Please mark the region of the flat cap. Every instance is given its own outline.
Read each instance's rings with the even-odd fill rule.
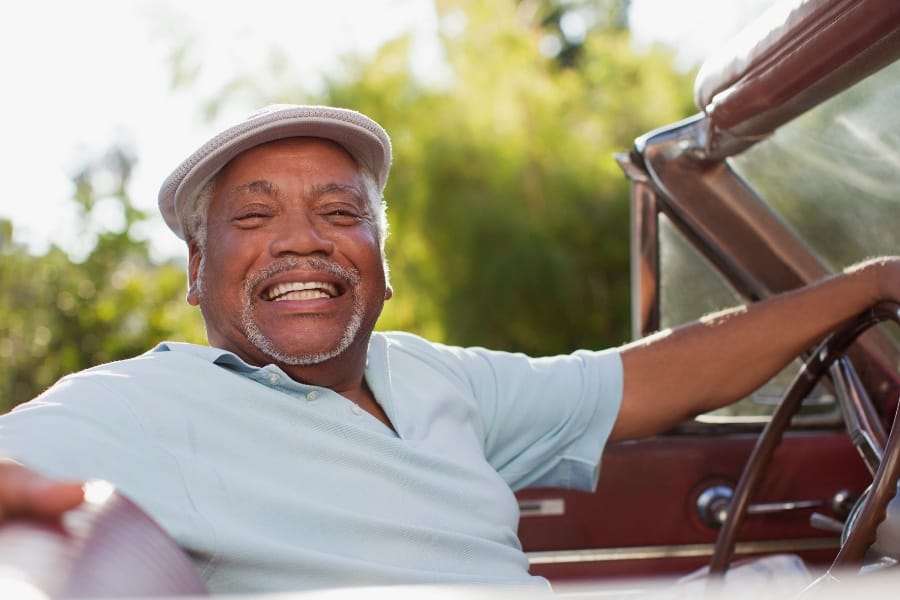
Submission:
[[[360,164],[372,171],[382,192],[387,181],[392,157],[390,140],[384,129],[372,119],[354,110],[324,106],[278,104],[268,106],[214,136],[186,159],[166,178],[161,187],[158,199],[160,212],[168,226],[182,239],[186,239],[185,219],[203,186],[230,161],[241,153],[261,144],[290,137],[314,137],[330,140],[340,145]]]

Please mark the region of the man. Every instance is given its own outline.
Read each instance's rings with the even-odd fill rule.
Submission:
[[[0,470],[0,512],[9,515],[57,515],[81,501],[80,485],[46,478],[107,478],[152,515],[188,550],[214,593],[405,583],[545,584],[530,576],[516,537],[517,509],[512,490],[540,484],[589,489],[596,483],[600,454],[607,441],[651,435],[693,415],[731,402],[747,394],[830,329],[879,300],[900,298],[900,260],[874,260],[816,285],[745,309],[738,309],[616,349],[536,359],[483,349],[446,347],[403,333],[372,333],[383,303],[391,297],[383,251],[386,231],[381,195],[392,159],[389,138],[379,125],[356,112],[324,107],[275,106],[222,132],[181,164],[163,185],[159,204],[166,222],[189,246],[189,302],[201,308],[211,347],[166,343],[141,356],[66,377],[34,401],[0,419],[0,453],[15,459]]]

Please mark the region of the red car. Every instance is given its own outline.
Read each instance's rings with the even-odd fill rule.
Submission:
[[[749,302],[806,284],[859,259],[900,251],[900,3],[895,0],[807,0],[780,4],[703,65],[695,85],[698,115],[638,137],[633,149],[617,157],[632,186],[633,334],[638,337],[740,302]],[[617,587],[631,591],[638,577],[678,577],[710,564],[713,572],[723,573],[734,561],[774,554],[799,555],[814,575],[837,565],[835,574],[890,570],[900,560],[900,500],[893,500],[900,474],[900,433],[893,422],[900,396],[898,305],[879,305],[797,359],[797,364],[735,407],[704,414],[659,437],[609,446],[595,494],[538,488],[520,493],[520,536],[534,571],[565,590],[566,584],[592,581],[603,597]],[[80,510],[81,518],[65,532],[48,526],[0,529],[0,557],[19,555],[13,566],[37,572],[38,588],[126,596],[138,586],[143,594],[204,593],[175,544],[125,499],[115,497]],[[37,540],[34,547],[49,562],[36,570],[24,553],[1,552],[10,541]],[[141,540],[153,563],[106,535],[124,527],[138,527],[118,540]],[[126,565],[138,565],[145,576],[136,578]],[[66,554],[58,546],[81,548],[81,554]]]

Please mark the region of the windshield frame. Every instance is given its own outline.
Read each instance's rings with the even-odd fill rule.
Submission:
[[[632,332],[635,340],[661,329],[660,215],[664,215],[685,240],[704,257],[743,300],[753,302],[809,284],[829,275],[831,270],[804,241],[729,164],[727,158],[738,155],[772,134],[774,130],[900,58],[900,4],[870,0],[848,3],[837,0],[810,0],[780,5],[735,40],[732,46],[705,63],[696,79],[695,92],[701,112],[685,120],[638,137],[631,152],[616,157],[631,182]],[[855,343],[849,354],[863,382],[886,415],[893,413],[900,390],[900,377],[896,372],[900,351],[882,331],[872,330]]]

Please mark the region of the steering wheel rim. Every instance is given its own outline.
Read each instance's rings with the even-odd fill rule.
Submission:
[[[756,491],[763,474],[792,418],[799,409],[803,400],[827,372],[841,360],[846,361],[845,351],[865,330],[888,320],[900,325],[900,303],[885,301],[875,305],[831,334],[820,344],[806,361],[782,398],[759,438],[746,464],[733,494],[725,520],[720,530],[710,564],[710,575],[723,575],[728,567],[735,548],[737,535],[746,515],[750,499]],[[865,551],[874,540],[875,530],[884,517],[887,504],[896,492],[895,482],[900,474],[900,411],[896,414],[890,434],[884,441],[884,431],[879,432],[871,415],[855,413],[860,408],[855,401],[846,405],[854,415],[844,417],[849,429],[851,420],[863,429],[863,435],[847,432],[865,457],[866,452],[859,443],[872,444],[871,454],[881,455],[870,491],[851,531],[828,572],[860,564]],[[859,382],[845,374],[853,372],[845,365],[835,371],[835,386],[845,385],[854,388]],[[861,398],[856,389],[846,389],[838,393],[839,397]]]

